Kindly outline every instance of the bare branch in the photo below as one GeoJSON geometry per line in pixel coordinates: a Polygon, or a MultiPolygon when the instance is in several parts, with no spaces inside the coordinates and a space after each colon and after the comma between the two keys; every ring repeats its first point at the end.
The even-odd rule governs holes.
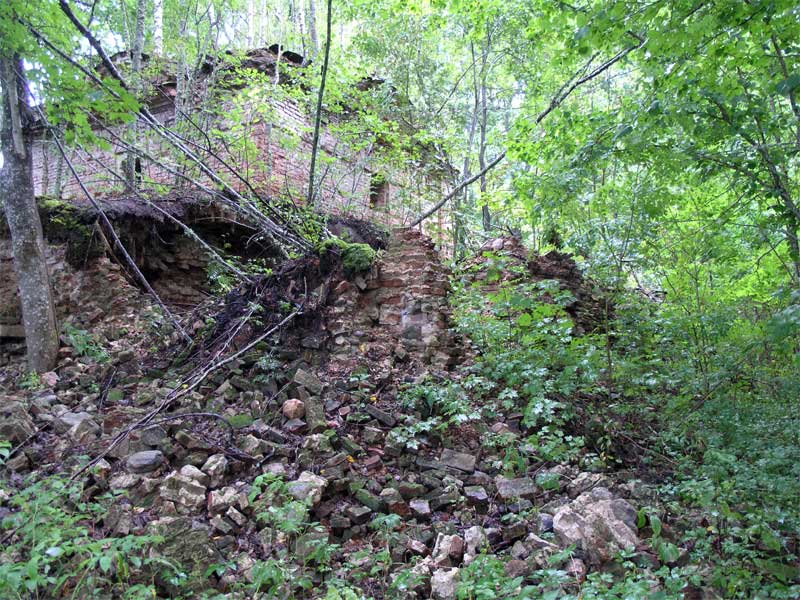
{"type": "MultiPolygon", "coordinates": [[[[546,109],[539,114],[535,120],[535,124],[540,124],[551,112],[557,108],[579,87],[597,77],[635,50],[640,48],[647,42],[645,38],[630,32],[628,34],[638,39],[638,44],[621,50],[613,57],[596,68],[586,75],[577,79],[573,75],[557,92],[546,109]]],[[[495,159],[479,172],[458,184],[443,198],[431,208],[416,218],[408,227],[415,227],[439,210],[449,201],[456,196],[464,189],[482,177],[500,163],[506,157],[506,151],[502,151],[495,159]]],[[[596,57],[595,54],[578,73],[585,71],[596,57]]]]}
{"type": "MultiPolygon", "coordinates": [[[[127,263],[143,286],[154,299],[170,320],[175,328],[186,341],[190,342],[191,338],[182,327],[176,318],[166,306],[152,287],[125,248],[107,216],[92,194],[89,192],[74,166],[58,136],[54,136],[54,140],[61,155],[81,189],[96,211],[113,238],[116,248],[122,253],[127,263]]],[[[39,106],[35,107],[43,122],[47,123],[46,117],[39,106]]]]}

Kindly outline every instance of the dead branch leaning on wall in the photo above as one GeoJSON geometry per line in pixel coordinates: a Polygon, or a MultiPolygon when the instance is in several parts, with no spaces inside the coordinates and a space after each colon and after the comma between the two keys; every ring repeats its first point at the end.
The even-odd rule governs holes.
{"type": "MultiPolygon", "coordinates": [[[[114,241],[116,247],[123,255],[127,263],[141,283],[156,302],[171,322],[176,331],[189,343],[192,339],[186,332],[152,287],[122,243],[113,226],[102,208],[87,188],[77,172],[72,162],[67,155],[66,151],[58,137],[54,136],[56,144],[70,171],[85,195],[97,212],[102,222],[106,226],[114,241]]],[[[50,126],[41,108],[37,106],[36,109],[45,126],[49,128],[50,126]]]]}
{"type": "MultiPolygon", "coordinates": [[[[144,202],[151,208],[158,212],[178,226],[190,237],[205,249],[215,261],[244,281],[251,282],[252,280],[249,276],[225,259],[208,243],[203,240],[194,230],[179,219],[155,203],[148,197],[136,191],[133,196],[144,202]]],[[[78,148],[87,154],[96,163],[113,177],[122,183],[126,183],[124,177],[108,166],[81,145],[77,144],[78,148]]],[[[157,160],[153,159],[145,154],[141,154],[142,158],[146,158],[155,164],[166,169],[166,165],[157,160]]]]}
{"type": "MultiPolygon", "coordinates": [[[[288,239],[282,235],[283,229],[260,212],[257,207],[222,180],[205,164],[184,146],[169,136],[169,130],[161,125],[148,109],[142,108],[138,114],[154,132],[180,151],[193,162],[215,183],[232,196],[227,198],[217,192],[212,195],[218,199],[224,199],[226,203],[238,210],[242,211],[262,227],[284,256],[289,256],[275,237],[283,239],[286,244],[305,251],[311,247],[301,236],[288,234],[288,239]],[[233,202],[231,198],[237,199],[238,203],[233,202]]],[[[67,62],[82,72],[93,82],[117,100],[121,98],[117,92],[105,84],[99,77],[51,42],[28,22],[22,21],[35,38],[67,62]]],[[[100,55],[102,62],[126,91],[129,87],[114,66],[97,40],[80,22],[71,10],[67,2],[62,0],[59,5],[76,27],[100,55]]],[[[208,186],[200,185],[200,188],[206,190],[208,186]]],[[[182,177],[181,173],[176,173],[177,177],[182,177]]]]}
{"type": "MultiPolygon", "coordinates": [[[[288,246],[303,251],[311,250],[311,244],[295,229],[290,220],[283,216],[276,221],[261,212],[253,202],[241,194],[223,179],[183,143],[175,133],[158,121],[146,106],[141,106],[138,113],[148,127],[180,151],[202,171],[209,179],[242,204],[242,208],[264,229],[266,234],[276,241],[280,240],[288,246]]],[[[117,80],[122,88],[129,91],[130,87],[111,60],[100,42],[80,20],[72,10],[67,0],[59,0],[59,7],[78,31],[89,43],[98,54],[103,64],[113,78],[117,80]]],[[[67,57],[73,65],[71,57],[67,57]]]]}

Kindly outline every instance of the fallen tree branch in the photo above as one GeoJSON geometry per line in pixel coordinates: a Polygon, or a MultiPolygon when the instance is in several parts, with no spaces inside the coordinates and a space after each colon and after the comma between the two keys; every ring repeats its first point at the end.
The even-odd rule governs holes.
{"type": "Polygon", "coordinates": [[[506,151],[502,151],[492,162],[488,164],[482,170],[458,184],[455,188],[430,209],[419,216],[407,227],[411,228],[416,226],[439,210],[449,201],[460,193],[464,189],[479,179],[500,163],[506,157],[506,151]]]}
{"type": "MultiPolygon", "coordinates": [[[[281,240],[284,244],[302,251],[309,251],[313,245],[296,231],[290,220],[282,215],[278,216],[278,223],[259,210],[255,204],[241,194],[202,160],[181,140],[179,136],[161,123],[150,111],[147,106],[140,106],[138,114],[147,126],[181,152],[191,161],[215,184],[240,203],[240,208],[264,228],[265,233],[276,241],[281,240]]],[[[113,78],[117,80],[124,90],[129,91],[130,87],[108,56],[100,42],[80,20],[71,8],[68,0],[59,0],[59,8],[98,54],[102,63],[113,78]]],[[[66,60],[75,65],[75,60],[68,56],[66,60]]],[[[281,245],[276,243],[277,247],[282,249],[281,245]]]]}
{"type": "Polygon", "coordinates": [[[132,431],[143,429],[147,427],[153,427],[168,422],[178,420],[185,418],[214,418],[224,423],[229,430],[229,442],[232,443],[233,441],[235,431],[233,426],[229,421],[219,414],[211,412],[190,412],[188,413],[181,413],[161,418],[157,420],[135,426],[132,431]]]}
{"type": "MultiPolygon", "coordinates": [[[[191,342],[192,338],[185,331],[176,318],[159,297],[126,249],[106,214],[86,186],[74,166],[58,136],[54,136],[54,140],[59,151],[67,166],[86,197],[97,212],[102,222],[106,226],[114,241],[116,247],[123,255],[128,265],[146,290],[150,294],[172,323],[174,327],[187,342],[191,342]]],[[[44,124],[49,126],[46,117],[38,105],[36,108],[44,124]]]]}
{"type": "MultiPolygon", "coordinates": [[[[637,39],[638,43],[620,51],[613,57],[582,77],[575,79],[575,74],[564,83],[551,100],[547,108],[536,117],[534,122],[537,126],[554,110],[560,106],[577,88],[600,75],[633,51],[645,45],[646,39],[631,32],[627,33],[637,39]]],[[[502,151],[495,159],[479,172],[456,185],[451,191],[431,208],[417,217],[407,228],[415,227],[442,208],[446,203],[498,165],[506,157],[506,151],[502,151]]],[[[597,55],[593,55],[578,73],[586,71],[597,55]]]]}
{"type": "MultiPolygon", "coordinates": [[[[189,226],[154,202],[147,196],[135,191],[133,196],[142,201],[181,228],[183,232],[194,240],[206,250],[213,259],[244,281],[252,283],[252,278],[225,259],[210,244],[205,241],[189,226]]],[[[77,144],[78,149],[82,150],[87,156],[110,174],[114,178],[124,184],[125,180],[123,176],[103,163],[89,151],[79,144],[77,144]]],[[[122,147],[138,153],[149,160],[169,171],[168,165],[140,151],[132,145],[125,143],[114,135],[110,130],[106,129],[122,147]]],[[[208,190],[212,195],[214,191],[208,190]]],[[[200,185],[192,181],[196,185],[200,185]]]]}
{"type": "Polygon", "coordinates": [[[256,338],[240,350],[225,358],[217,360],[203,370],[189,382],[184,380],[171,391],[157,407],[115,436],[105,450],[73,474],[69,480],[74,480],[101,460],[128,437],[133,431],[152,424],[155,417],[161,413],[177,400],[189,394],[195,389],[213,372],[235,360],[281,329],[294,318],[302,313],[302,306],[290,314],[272,328],[256,338]]]}

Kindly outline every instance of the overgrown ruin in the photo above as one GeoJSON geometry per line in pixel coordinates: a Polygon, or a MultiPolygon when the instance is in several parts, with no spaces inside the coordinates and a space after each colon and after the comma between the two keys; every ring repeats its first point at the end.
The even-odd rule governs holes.
{"type": "Polygon", "coordinates": [[[201,600],[711,600],[800,598],[800,369],[800,265],[796,162],[800,131],[797,2],[681,3],[282,2],[278,0],[3,0],[0,10],[0,184],[6,216],[0,219],[0,598],[85,598],[201,600]]]}

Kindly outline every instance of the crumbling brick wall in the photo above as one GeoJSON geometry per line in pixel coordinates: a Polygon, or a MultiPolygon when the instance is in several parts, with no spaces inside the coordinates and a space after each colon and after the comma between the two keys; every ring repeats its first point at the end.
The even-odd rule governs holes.
{"type": "Polygon", "coordinates": [[[325,318],[325,327],[330,337],[329,344],[333,369],[348,370],[359,364],[366,354],[372,364],[384,365],[387,370],[397,363],[413,363],[441,368],[448,366],[459,353],[459,348],[452,335],[448,300],[450,272],[444,264],[432,241],[417,231],[398,229],[393,233],[388,247],[379,262],[368,275],[355,277],[352,281],[342,281],[332,292],[325,318]]]}
{"type": "MultiPolygon", "coordinates": [[[[292,199],[300,205],[304,202],[308,187],[313,134],[313,120],[297,101],[290,98],[269,99],[270,110],[256,110],[240,98],[231,97],[223,101],[219,113],[224,115],[239,110],[247,117],[244,122],[216,119],[206,124],[208,131],[218,130],[226,135],[226,142],[214,143],[213,155],[193,149],[234,188],[247,193],[247,186],[240,176],[261,193],[267,196],[292,199]]],[[[346,214],[394,225],[406,223],[423,208],[430,198],[437,198],[444,190],[441,178],[414,165],[405,166],[382,160],[380,149],[372,146],[358,149],[323,126],[320,141],[317,173],[318,183],[318,208],[334,214],[346,214]]],[[[110,197],[124,192],[123,163],[128,157],[121,140],[127,136],[123,126],[96,131],[110,147],[69,148],[69,157],[87,188],[97,197],[110,197]]],[[[217,187],[196,166],[186,165],[186,160],[158,135],[142,126],[139,135],[139,146],[156,161],[139,158],[136,166],[142,189],[192,187],[190,183],[173,173],[178,163],[184,163],[180,170],[194,180],[213,189],[217,187]],[[159,160],[170,167],[161,166],[159,160]]],[[[34,187],[37,195],[66,199],[81,198],[83,194],[77,181],[72,177],[55,144],[45,131],[33,145],[34,187]]],[[[161,123],[169,126],[175,123],[175,105],[162,104],[151,110],[161,123]]]]}

